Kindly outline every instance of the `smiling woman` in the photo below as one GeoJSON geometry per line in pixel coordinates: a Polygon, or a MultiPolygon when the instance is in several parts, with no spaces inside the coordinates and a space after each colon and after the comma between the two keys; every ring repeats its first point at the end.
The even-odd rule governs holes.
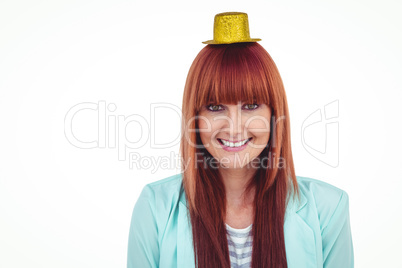
{"type": "Polygon", "coordinates": [[[325,182],[295,175],[291,146],[290,125],[286,94],[278,69],[267,51],[249,36],[247,13],[229,12],[215,15],[214,37],[198,54],[189,70],[183,96],[182,137],[180,149],[182,156],[182,173],[149,184],[145,186],[133,210],[128,247],[128,268],[142,267],[218,267],[249,267],[302,268],[306,267],[349,268],[354,266],[353,249],[349,219],[348,196],[346,192],[325,182]],[[267,165],[267,160],[281,165],[267,165]]]}

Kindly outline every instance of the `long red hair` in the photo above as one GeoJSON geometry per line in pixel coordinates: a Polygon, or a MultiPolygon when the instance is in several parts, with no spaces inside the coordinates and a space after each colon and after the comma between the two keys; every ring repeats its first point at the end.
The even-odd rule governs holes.
{"type": "Polygon", "coordinates": [[[212,157],[203,146],[199,134],[197,116],[202,106],[212,103],[236,104],[239,100],[248,103],[265,103],[272,109],[270,141],[259,157],[269,159],[269,164],[262,165],[248,185],[246,191],[250,191],[255,185],[254,208],[255,213],[252,231],[253,238],[252,257],[252,267],[257,268],[270,267],[281,268],[287,266],[283,226],[287,204],[292,193],[299,198],[299,191],[296,179],[291,149],[290,123],[286,96],[282,80],[275,64],[269,54],[260,44],[253,42],[205,46],[196,57],[190,68],[185,85],[182,109],[182,135],[180,147],[182,162],[183,185],[188,205],[188,212],[191,220],[195,261],[195,266],[199,268],[230,268],[230,259],[224,220],[226,212],[226,199],[224,186],[219,171],[204,164],[212,157]]]}

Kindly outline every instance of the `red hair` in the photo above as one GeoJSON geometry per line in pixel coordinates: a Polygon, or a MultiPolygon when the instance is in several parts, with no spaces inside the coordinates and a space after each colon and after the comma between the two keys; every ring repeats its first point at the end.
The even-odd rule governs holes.
{"type": "Polygon", "coordinates": [[[260,44],[254,42],[217,45],[207,45],[197,55],[190,68],[185,85],[182,109],[182,135],[180,147],[182,158],[183,185],[188,205],[188,212],[191,220],[196,268],[214,267],[230,268],[230,262],[224,217],[226,213],[226,200],[224,184],[218,171],[205,164],[207,157],[212,157],[202,145],[198,130],[197,116],[202,106],[212,103],[221,103],[234,104],[240,101],[251,103],[266,103],[272,110],[270,140],[259,157],[269,157],[274,165],[262,166],[258,169],[254,177],[247,186],[246,193],[255,187],[254,208],[255,213],[253,227],[252,268],[271,267],[287,267],[283,227],[286,208],[291,192],[300,195],[296,179],[291,149],[290,126],[287,101],[283,83],[276,65],[268,53],[260,44]],[[283,161],[286,167],[276,166],[283,161]]]}

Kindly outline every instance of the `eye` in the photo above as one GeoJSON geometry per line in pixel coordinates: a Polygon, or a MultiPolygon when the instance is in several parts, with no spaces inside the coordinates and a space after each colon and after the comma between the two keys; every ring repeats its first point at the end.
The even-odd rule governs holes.
{"type": "Polygon", "coordinates": [[[257,104],[247,104],[244,106],[248,108],[245,110],[254,110],[258,108],[260,106],[257,104]]]}
{"type": "MultiPolygon", "coordinates": [[[[206,106],[207,109],[212,112],[217,112],[223,110],[222,106],[220,105],[214,104],[210,104],[206,106]]],[[[245,107],[245,110],[254,110],[258,108],[260,106],[257,104],[247,104],[242,107],[245,107]]]]}
{"type": "Polygon", "coordinates": [[[208,110],[213,111],[211,112],[216,112],[221,110],[223,110],[218,108],[222,106],[220,105],[211,104],[206,106],[208,110]]]}

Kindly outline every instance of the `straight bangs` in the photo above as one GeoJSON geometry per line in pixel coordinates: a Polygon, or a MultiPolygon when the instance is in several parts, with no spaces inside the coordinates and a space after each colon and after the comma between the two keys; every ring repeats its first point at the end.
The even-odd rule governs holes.
{"type": "Polygon", "coordinates": [[[243,102],[247,104],[266,104],[270,107],[269,94],[269,84],[267,75],[257,54],[255,49],[249,49],[254,43],[240,43],[228,45],[209,45],[205,47],[205,52],[198,62],[199,66],[203,66],[203,68],[199,68],[196,88],[198,99],[194,100],[197,114],[203,106],[211,104],[236,104],[239,102],[243,102]]]}

